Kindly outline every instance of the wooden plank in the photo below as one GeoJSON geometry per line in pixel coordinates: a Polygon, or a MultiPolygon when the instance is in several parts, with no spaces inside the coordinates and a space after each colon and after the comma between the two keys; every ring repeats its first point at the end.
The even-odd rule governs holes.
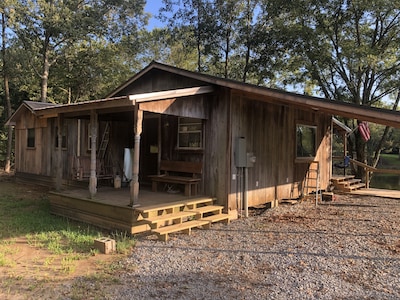
{"type": "Polygon", "coordinates": [[[185,209],[187,210],[184,211],[194,211],[198,213],[201,217],[202,218],[205,213],[209,213],[220,214],[222,213],[223,206],[211,205],[207,205],[205,206],[199,207],[192,210],[185,209]]]}
{"type": "Polygon", "coordinates": [[[196,212],[181,211],[179,212],[164,215],[146,218],[143,220],[151,224],[155,224],[157,229],[159,225],[159,223],[164,222],[173,221],[176,223],[182,223],[184,217],[185,218],[192,217],[196,216],[196,212]]]}
{"type": "Polygon", "coordinates": [[[134,208],[138,211],[145,217],[147,217],[153,212],[157,212],[166,211],[171,210],[169,211],[174,211],[174,209],[179,209],[184,207],[184,203],[180,202],[173,203],[168,203],[164,205],[159,206],[161,205],[148,206],[144,208],[139,208],[141,207],[134,208]]]}
{"type": "Polygon", "coordinates": [[[157,92],[145,93],[141,94],[129,95],[129,100],[140,103],[150,101],[167,99],[181,97],[185,97],[189,96],[205,94],[206,93],[210,93],[214,91],[214,88],[211,86],[201,86],[199,87],[195,87],[179,89],[170,90],[157,92]]]}
{"type": "Polygon", "coordinates": [[[192,228],[208,225],[210,223],[207,221],[195,220],[191,220],[193,221],[190,221],[178,224],[167,226],[152,230],[152,232],[159,234],[160,241],[161,240],[162,240],[166,242],[168,239],[168,234],[181,231],[185,231],[185,233],[190,234],[192,228]]]}
{"type": "Polygon", "coordinates": [[[165,171],[179,172],[186,173],[201,174],[202,172],[202,163],[197,162],[183,161],[176,161],[162,160],[160,163],[160,170],[165,171]]]}
{"type": "Polygon", "coordinates": [[[209,229],[210,228],[212,223],[223,221],[227,224],[231,223],[230,222],[230,218],[228,214],[218,214],[214,215],[211,215],[203,218],[200,220],[204,220],[209,222],[209,224],[204,227],[207,229],[209,229]]]}
{"type": "Polygon", "coordinates": [[[214,199],[210,198],[202,198],[200,199],[196,199],[185,202],[185,204],[186,208],[190,209],[194,209],[198,207],[198,205],[212,205],[214,203],[214,199]]]}

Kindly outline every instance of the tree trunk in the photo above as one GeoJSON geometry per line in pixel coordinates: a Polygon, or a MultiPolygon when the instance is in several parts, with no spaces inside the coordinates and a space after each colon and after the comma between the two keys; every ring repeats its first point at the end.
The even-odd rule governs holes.
{"type": "Polygon", "coordinates": [[[50,38],[47,34],[44,42],[43,53],[43,62],[41,80],[41,97],[40,101],[43,102],[47,102],[48,81],[50,65],[49,58],[49,48],[50,38]]]}
{"type": "MultiPolygon", "coordinates": [[[[3,71],[4,90],[5,98],[5,105],[7,112],[7,118],[10,118],[12,113],[10,95],[9,87],[8,66],[6,59],[6,17],[4,11],[2,14],[2,49],[3,71]]],[[[8,128],[7,142],[6,157],[5,167],[4,171],[9,174],[11,170],[11,157],[13,133],[11,124],[8,128]]]]}

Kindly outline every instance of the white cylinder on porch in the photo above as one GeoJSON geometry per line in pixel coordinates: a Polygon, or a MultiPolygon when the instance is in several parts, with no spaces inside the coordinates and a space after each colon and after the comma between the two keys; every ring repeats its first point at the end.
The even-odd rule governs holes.
{"type": "Polygon", "coordinates": [[[130,182],[132,179],[132,164],[133,150],[135,149],[125,148],[124,149],[124,168],[123,170],[124,174],[123,178],[123,182],[130,182]]]}

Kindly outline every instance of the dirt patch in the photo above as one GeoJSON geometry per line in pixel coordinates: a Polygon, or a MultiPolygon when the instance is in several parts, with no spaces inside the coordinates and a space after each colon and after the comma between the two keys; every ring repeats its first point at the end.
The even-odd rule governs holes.
{"type": "MultiPolygon", "coordinates": [[[[31,243],[27,237],[22,235],[22,236],[0,239],[0,299],[32,299],[36,298],[47,299],[58,299],[64,286],[72,285],[72,282],[78,278],[100,278],[100,281],[104,280],[108,280],[107,276],[113,268],[113,264],[117,263],[123,256],[118,254],[107,255],[95,253],[80,256],[68,253],[58,255],[31,243]]],[[[21,185],[15,183],[13,177],[5,174],[0,174],[0,197],[6,195],[12,195],[17,199],[38,199],[45,196],[48,191],[45,187],[29,185],[21,185]]],[[[76,299],[85,299],[79,297],[76,299]]]]}

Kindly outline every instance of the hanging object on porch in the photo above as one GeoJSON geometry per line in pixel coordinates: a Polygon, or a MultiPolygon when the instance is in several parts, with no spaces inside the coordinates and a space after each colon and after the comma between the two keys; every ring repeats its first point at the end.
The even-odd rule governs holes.
{"type": "Polygon", "coordinates": [[[124,148],[124,167],[123,171],[124,173],[123,180],[121,180],[125,183],[129,183],[132,179],[132,163],[133,149],[128,148],[124,148]]]}
{"type": "Polygon", "coordinates": [[[360,131],[361,136],[366,143],[370,138],[370,130],[368,124],[369,123],[365,121],[361,121],[363,122],[359,123],[358,127],[359,133],[360,131]]]}

